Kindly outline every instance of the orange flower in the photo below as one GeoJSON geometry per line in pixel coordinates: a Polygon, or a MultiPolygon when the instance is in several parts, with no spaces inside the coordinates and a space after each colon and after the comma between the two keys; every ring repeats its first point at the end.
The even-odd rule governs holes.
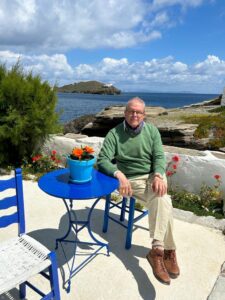
{"type": "Polygon", "coordinates": [[[93,148],[89,146],[86,146],[82,149],[89,154],[94,153],[94,149],[93,148]]]}
{"type": "Polygon", "coordinates": [[[94,149],[92,147],[88,146],[80,146],[82,147],[77,147],[73,148],[73,149],[70,156],[72,158],[70,159],[78,160],[76,159],[83,160],[89,160],[93,158],[94,149]]]}
{"type": "Polygon", "coordinates": [[[74,155],[74,156],[79,158],[80,159],[81,158],[84,151],[83,150],[83,149],[78,148],[74,148],[72,151],[72,155],[74,155]]]}

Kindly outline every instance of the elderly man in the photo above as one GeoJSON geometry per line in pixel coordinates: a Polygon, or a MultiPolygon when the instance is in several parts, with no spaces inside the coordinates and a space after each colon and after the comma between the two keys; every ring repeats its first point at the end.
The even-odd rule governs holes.
{"type": "Polygon", "coordinates": [[[167,193],[167,183],[165,175],[165,159],[160,134],[156,127],[149,123],[144,123],[145,111],[145,102],[141,99],[136,97],[128,101],[124,112],[125,118],[124,122],[120,124],[111,130],[109,132],[105,138],[102,148],[99,154],[98,163],[99,170],[111,176],[118,178],[119,182],[119,191],[122,196],[133,196],[145,205],[149,210],[149,224],[150,236],[152,239],[152,247],[146,257],[152,268],[155,277],[161,282],[165,284],[170,284],[170,277],[175,278],[180,274],[175,251],[176,247],[173,234],[173,225],[172,206],[171,199],[167,193]],[[117,164],[111,163],[114,158],[117,164]]]}

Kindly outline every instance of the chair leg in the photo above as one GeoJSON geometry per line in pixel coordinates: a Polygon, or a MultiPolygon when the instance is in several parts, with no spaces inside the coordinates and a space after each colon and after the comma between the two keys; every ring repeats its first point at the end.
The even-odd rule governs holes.
{"type": "Polygon", "coordinates": [[[128,220],[128,224],[126,238],[125,248],[128,249],[130,249],[131,248],[132,236],[133,223],[134,219],[135,203],[136,202],[135,198],[131,197],[130,196],[129,213],[128,220]]]}
{"type": "Polygon", "coordinates": [[[107,195],[106,198],[105,207],[104,216],[103,231],[105,233],[107,232],[108,228],[108,220],[110,205],[110,195],[107,195]]]}
{"type": "Polygon", "coordinates": [[[122,204],[121,208],[120,221],[124,221],[125,219],[125,211],[127,202],[127,198],[123,197],[122,204]]]}
{"type": "Polygon", "coordinates": [[[59,285],[58,276],[57,267],[56,256],[55,252],[51,252],[49,255],[51,262],[51,266],[49,268],[50,282],[51,288],[54,294],[54,300],[60,300],[60,296],[59,285]]]}
{"type": "Polygon", "coordinates": [[[25,283],[23,283],[19,285],[19,295],[20,299],[25,299],[26,297],[26,287],[25,283]]]}

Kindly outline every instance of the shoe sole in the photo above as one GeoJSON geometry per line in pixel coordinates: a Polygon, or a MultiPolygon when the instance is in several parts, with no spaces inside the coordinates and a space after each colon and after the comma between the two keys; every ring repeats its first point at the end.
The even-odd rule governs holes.
{"type": "Polygon", "coordinates": [[[147,259],[149,263],[152,268],[153,273],[156,279],[161,283],[166,285],[170,285],[170,282],[166,282],[164,281],[155,274],[153,267],[149,258],[148,259],[148,255],[146,255],[146,259],[147,259]]]}
{"type": "Polygon", "coordinates": [[[169,275],[172,279],[176,279],[180,274],[169,273],[168,271],[167,271],[169,275]]]}

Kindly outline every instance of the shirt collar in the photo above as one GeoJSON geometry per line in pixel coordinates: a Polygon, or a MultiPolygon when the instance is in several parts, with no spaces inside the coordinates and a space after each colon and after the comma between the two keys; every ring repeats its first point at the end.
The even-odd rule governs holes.
{"type": "Polygon", "coordinates": [[[125,121],[127,120],[124,120],[123,125],[124,123],[124,128],[125,132],[127,132],[130,136],[134,136],[138,135],[141,131],[145,124],[145,122],[143,121],[137,126],[139,127],[133,128],[125,121]]]}

